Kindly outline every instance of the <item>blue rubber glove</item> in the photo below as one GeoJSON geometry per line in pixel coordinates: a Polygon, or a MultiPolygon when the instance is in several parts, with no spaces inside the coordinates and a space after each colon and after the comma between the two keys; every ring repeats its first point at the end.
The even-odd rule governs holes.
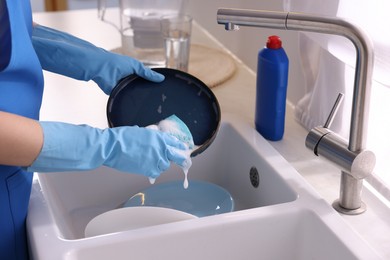
{"type": "Polygon", "coordinates": [[[151,129],[141,128],[136,126],[128,127],[130,126],[102,129],[95,128],[85,125],[74,125],[65,123],[49,122],[40,122],[44,135],[44,142],[43,147],[38,157],[31,166],[27,168],[28,171],[47,172],[82,170],[94,169],[102,165],[110,167],[121,171],[130,173],[141,174],[151,178],[156,178],[163,172],[169,168],[171,161],[181,166],[186,162],[187,158],[186,152],[187,146],[176,138],[166,133],[151,129]]]}
{"type": "Polygon", "coordinates": [[[160,82],[164,80],[164,76],[146,67],[139,61],[130,57],[109,52],[90,43],[72,35],[39,25],[35,25],[32,34],[32,42],[41,64],[42,68],[49,71],[76,79],[86,81],[93,80],[105,93],[109,95],[120,79],[132,74],[136,74],[141,77],[154,82],[160,82]]]}

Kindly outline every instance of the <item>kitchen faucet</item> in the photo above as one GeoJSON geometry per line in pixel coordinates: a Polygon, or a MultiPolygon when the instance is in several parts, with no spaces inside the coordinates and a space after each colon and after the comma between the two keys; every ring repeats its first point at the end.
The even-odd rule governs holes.
{"type": "Polygon", "coordinates": [[[339,212],[350,215],[355,215],[365,212],[366,206],[361,199],[363,180],[371,174],[374,168],[376,159],[374,153],[365,149],[368,116],[368,112],[372,75],[373,55],[371,42],[361,30],[352,24],[341,19],[300,13],[269,11],[220,8],[217,12],[217,24],[224,24],[226,30],[238,30],[240,26],[244,26],[312,32],[344,36],[352,42],[356,50],[356,64],[352,105],[349,138],[348,142],[328,128],[337,110],[339,98],[332,110],[327,122],[322,126],[315,127],[308,133],[305,144],[307,148],[312,149],[315,155],[323,157],[336,164],[341,170],[340,197],[333,203],[333,207],[339,212]]]}

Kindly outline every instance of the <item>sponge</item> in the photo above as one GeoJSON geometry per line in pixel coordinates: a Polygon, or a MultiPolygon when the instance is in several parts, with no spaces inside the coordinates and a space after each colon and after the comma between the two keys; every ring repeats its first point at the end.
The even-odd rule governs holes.
{"type": "MultiPolygon", "coordinates": [[[[147,126],[147,128],[158,130],[169,134],[175,137],[187,145],[189,150],[185,153],[188,159],[180,166],[183,170],[185,175],[184,188],[188,187],[187,173],[192,164],[190,156],[191,152],[195,147],[192,135],[189,129],[185,123],[175,115],[172,115],[167,118],[161,121],[156,125],[147,126]]],[[[150,183],[154,185],[155,179],[149,177],[150,183]]]]}
{"type": "Polygon", "coordinates": [[[194,141],[191,133],[189,129],[185,123],[175,115],[172,115],[167,118],[159,122],[157,126],[160,131],[168,133],[173,136],[174,136],[187,145],[189,149],[193,149],[194,147],[194,141]]]}

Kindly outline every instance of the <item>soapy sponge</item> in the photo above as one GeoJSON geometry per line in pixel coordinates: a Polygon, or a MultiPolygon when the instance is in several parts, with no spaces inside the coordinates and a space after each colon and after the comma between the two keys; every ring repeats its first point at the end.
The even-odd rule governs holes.
{"type": "Polygon", "coordinates": [[[181,141],[188,145],[189,150],[194,148],[194,141],[191,133],[189,129],[185,123],[175,115],[172,115],[167,118],[159,122],[157,126],[160,131],[168,133],[177,138],[181,141]]]}
{"type": "MultiPolygon", "coordinates": [[[[187,157],[186,161],[180,167],[182,168],[185,175],[184,188],[188,188],[188,182],[187,175],[188,171],[192,164],[191,157],[190,158],[191,152],[195,147],[192,135],[189,129],[185,123],[175,115],[172,115],[167,118],[161,121],[156,125],[151,125],[146,128],[158,130],[169,134],[177,138],[183,142],[187,145],[189,150],[183,152],[187,157]]],[[[152,178],[149,178],[150,183],[153,184],[156,180],[152,178]]]]}

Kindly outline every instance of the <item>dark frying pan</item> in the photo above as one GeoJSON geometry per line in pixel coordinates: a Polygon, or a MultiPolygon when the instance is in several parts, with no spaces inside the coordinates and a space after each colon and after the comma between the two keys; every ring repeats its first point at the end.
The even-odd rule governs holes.
{"type": "Polygon", "coordinates": [[[157,123],[173,114],[179,117],[188,127],[192,133],[195,145],[198,146],[191,154],[192,158],[204,151],[214,140],[220,124],[221,116],[220,106],[217,99],[211,90],[201,81],[195,77],[187,73],[177,70],[165,68],[156,68],[154,70],[164,75],[166,80],[160,83],[151,82],[135,75],[131,75],[121,80],[113,90],[109,98],[107,106],[107,112],[108,122],[110,127],[137,125],[143,127],[157,123]]]}

